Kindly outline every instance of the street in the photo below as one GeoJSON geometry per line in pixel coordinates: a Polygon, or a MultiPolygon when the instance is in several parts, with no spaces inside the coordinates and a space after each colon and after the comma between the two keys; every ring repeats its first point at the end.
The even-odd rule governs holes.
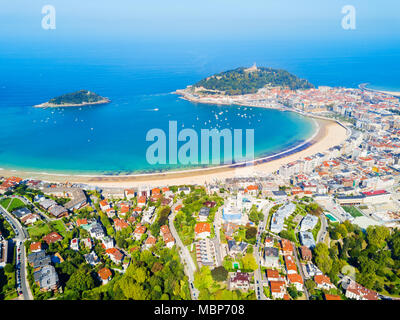
{"type": "Polygon", "coordinates": [[[176,230],[173,222],[175,218],[176,214],[175,209],[176,206],[181,204],[181,201],[179,201],[171,207],[171,213],[169,217],[169,227],[172,234],[175,239],[177,245],[181,260],[184,264],[185,271],[189,279],[190,290],[193,301],[198,299],[199,292],[194,286],[194,274],[196,270],[196,267],[191,256],[189,251],[183,244],[176,230]]]}
{"type": "Polygon", "coordinates": [[[33,298],[29,285],[27,278],[27,264],[24,243],[25,240],[29,238],[27,231],[21,226],[20,222],[16,219],[7,211],[0,205],[0,212],[6,219],[14,230],[16,235],[17,236],[13,239],[16,245],[17,254],[16,265],[16,276],[17,288],[18,294],[22,293],[23,300],[33,300],[33,298]]]}

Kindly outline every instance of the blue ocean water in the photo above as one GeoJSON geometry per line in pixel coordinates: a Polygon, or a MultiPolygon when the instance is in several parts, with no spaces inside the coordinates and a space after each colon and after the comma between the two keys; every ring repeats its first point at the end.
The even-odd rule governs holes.
{"type": "Polygon", "coordinates": [[[254,41],[239,45],[234,42],[197,42],[156,43],[119,41],[106,43],[92,42],[61,42],[57,39],[45,41],[23,41],[11,40],[1,43],[0,64],[0,167],[51,172],[57,172],[121,174],[182,168],[182,165],[150,165],[145,159],[146,149],[152,144],[144,139],[151,128],[160,128],[168,132],[168,121],[177,121],[179,129],[187,128],[202,129],[255,129],[255,155],[259,157],[281,151],[309,138],[314,132],[313,122],[294,113],[254,108],[193,104],[170,93],[191,84],[211,74],[240,66],[249,66],[255,62],[259,65],[285,69],[309,80],[316,85],[325,85],[355,87],[362,82],[368,82],[373,86],[400,88],[399,77],[398,50],[366,51],[363,45],[351,50],[344,44],[335,46],[334,50],[325,44],[317,44],[306,49],[299,42],[288,44],[254,41]],[[81,89],[91,90],[112,100],[111,104],[81,108],[37,109],[31,106],[47,101],[52,97],[81,89]],[[217,120],[214,115],[222,113],[217,120]]]}

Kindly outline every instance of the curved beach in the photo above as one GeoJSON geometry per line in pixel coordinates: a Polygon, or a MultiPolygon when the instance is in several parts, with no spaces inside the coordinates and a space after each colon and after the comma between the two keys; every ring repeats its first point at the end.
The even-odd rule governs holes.
{"type": "Polygon", "coordinates": [[[51,174],[16,170],[0,170],[0,175],[5,176],[9,176],[16,175],[23,178],[39,179],[45,181],[82,183],[102,187],[117,187],[121,188],[136,187],[140,185],[156,186],[190,184],[198,184],[211,183],[215,181],[231,177],[257,173],[264,174],[273,172],[279,169],[280,166],[291,162],[326,150],[343,142],[347,137],[348,133],[347,129],[335,121],[316,118],[315,120],[318,124],[318,130],[313,137],[300,145],[284,151],[279,154],[254,160],[254,165],[249,166],[245,166],[237,164],[233,165],[171,172],[148,174],[143,174],[119,176],[100,176],[78,175],[51,174]]]}

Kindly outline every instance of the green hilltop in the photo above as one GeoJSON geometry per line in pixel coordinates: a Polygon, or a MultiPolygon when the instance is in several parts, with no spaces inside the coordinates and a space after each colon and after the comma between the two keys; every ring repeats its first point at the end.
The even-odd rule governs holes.
{"type": "Polygon", "coordinates": [[[102,97],[99,95],[93,92],[91,92],[87,90],[80,90],[72,93],[68,93],[54,98],[50,100],[49,101],[48,103],[57,105],[74,104],[81,104],[94,103],[105,100],[107,98],[102,97]]]}
{"type": "Polygon", "coordinates": [[[235,95],[255,93],[260,89],[266,86],[273,87],[281,87],[294,90],[301,89],[307,89],[315,87],[311,83],[304,79],[301,79],[285,70],[262,67],[258,67],[254,66],[250,68],[240,67],[236,69],[224,72],[211,76],[196,83],[193,87],[198,88],[203,87],[211,93],[216,91],[221,92],[227,95],[235,95]]]}

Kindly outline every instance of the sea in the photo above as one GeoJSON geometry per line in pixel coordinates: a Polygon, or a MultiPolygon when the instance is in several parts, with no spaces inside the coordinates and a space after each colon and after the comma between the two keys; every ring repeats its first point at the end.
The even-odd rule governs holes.
{"type": "MultiPolygon", "coordinates": [[[[169,121],[176,121],[178,130],[193,129],[200,135],[200,129],[242,129],[244,142],[246,129],[254,129],[254,153],[256,157],[268,156],[293,147],[310,138],[316,131],[315,122],[296,113],[242,106],[227,106],[198,104],[183,100],[172,92],[192,84],[212,74],[242,66],[256,65],[283,69],[307,79],[316,86],[323,85],[355,88],[361,83],[368,83],[371,88],[400,91],[399,64],[400,53],[389,45],[379,47],[375,44],[363,42],[356,47],[349,49],[349,42],[335,44],[315,42],[309,47],[300,41],[287,43],[281,41],[271,42],[254,39],[248,42],[220,41],[149,41],[130,39],[79,41],[53,39],[24,41],[9,39],[0,43],[0,168],[51,173],[120,175],[197,168],[197,164],[150,164],[145,154],[152,142],[146,140],[146,136],[151,129],[162,129],[168,138],[169,121]],[[76,108],[39,109],[32,106],[48,101],[53,97],[82,89],[91,90],[112,100],[109,104],[76,108]]],[[[178,148],[185,143],[178,141],[178,148]]]]}

